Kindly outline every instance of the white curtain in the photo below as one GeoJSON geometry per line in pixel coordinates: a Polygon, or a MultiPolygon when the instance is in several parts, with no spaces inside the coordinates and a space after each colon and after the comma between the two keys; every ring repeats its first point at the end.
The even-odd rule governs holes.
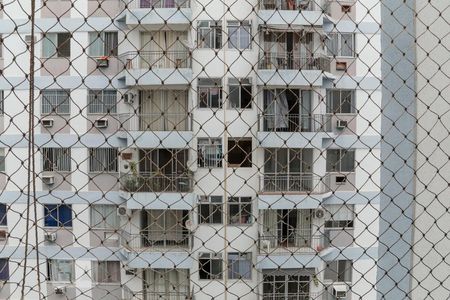
{"type": "Polygon", "coordinates": [[[57,34],[55,33],[47,33],[43,40],[43,51],[42,56],[46,58],[48,58],[53,56],[56,54],[57,42],[57,34]]]}
{"type": "Polygon", "coordinates": [[[309,210],[304,209],[301,209],[297,210],[297,222],[295,238],[295,243],[296,245],[301,247],[310,245],[311,239],[311,211],[309,210]]]}
{"type": "Polygon", "coordinates": [[[89,55],[95,57],[99,57],[104,55],[104,43],[102,39],[103,35],[101,33],[100,35],[96,32],[93,32],[89,33],[89,55]]]}
{"type": "Polygon", "coordinates": [[[110,229],[114,229],[119,228],[119,220],[117,215],[115,206],[111,205],[93,205],[91,208],[91,226],[95,228],[110,229]]]}
{"type": "Polygon", "coordinates": [[[276,128],[288,128],[288,123],[289,121],[288,116],[289,112],[289,108],[287,100],[286,91],[278,90],[277,91],[278,101],[276,101],[276,128]]]}
{"type": "Polygon", "coordinates": [[[278,234],[278,215],[277,210],[271,209],[266,209],[268,210],[264,210],[263,217],[263,235],[262,240],[266,239],[270,241],[270,246],[274,248],[277,244],[278,234]]]}
{"type": "Polygon", "coordinates": [[[69,282],[73,281],[74,267],[74,262],[70,260],[49,260],[50,276],[51,281],[62,282],[69,282]]]}
{"type": "Polygon", "coordinates": [[[182,270],[154,269],[156,270],[147,269],[146,272],[147,291],[151,293],[155,293],[158,295],[154,297],[147,297],[150,299],[166,299],[170,300],[175,299],[180,299],[183,297],[176,297],[175,294],[179,293],[183,294],[187,294],[189,291],[189,282],[188,277],[187,270],[182,270]],[[174,295],[171,298],[170,294],[174,295]]]}

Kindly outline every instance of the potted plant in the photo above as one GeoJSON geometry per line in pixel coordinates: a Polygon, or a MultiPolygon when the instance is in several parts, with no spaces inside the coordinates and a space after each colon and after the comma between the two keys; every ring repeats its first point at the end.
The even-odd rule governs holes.
{"type": "Polygon", "coordinates": [[[127,191],[132,192],[137,191],[139,188],[139,178],[137,168],[137,163],[133,161],[132,160],[129,164],[130,174],[126,177],[124,182],[124,186],[127,191]]]}

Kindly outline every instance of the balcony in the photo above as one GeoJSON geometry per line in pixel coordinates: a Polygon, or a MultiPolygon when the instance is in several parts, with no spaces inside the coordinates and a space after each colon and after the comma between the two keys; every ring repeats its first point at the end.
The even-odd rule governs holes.
{"type": "Polygon", "coordinates": [[[130,29],[153,30],[164,30],[166,25],[170,25],[170,30],[183,30],[189,28],[192,14],[189,0],[123,0],[124,4],[121,8],[122,13],[118,16],[117,20],[125,23],[130,29]]]}
{"type": "Polygon", "coordinates": [[[142,231],[141,233],[137,234],[131,234],[125,231],[122,231],[121,238],[121,245],[126,248],[135,251],[139,252],[146,251],[155,251],[179,249],[188,249],[190,245],[191,234],[186,230],[182,230],[180,227],[180,230],[167,229],[142,231]]]}
{"type": "Polygon", "coordinates": [[[271,132],[331,132],[331,116],[322,114],[265,114],[257,116],[260,121],[259,124],[258,131],[271,132]]]}
{"type": "Polygon", "coordinates": [[[330,71],[331,58],[328,57],[322,54],[317,54],[303,55],[290,52],[279,53],[273,52],[264,52],[259,59],[259,69],[280,70],[294,70],[298,71],[305,70],[319,70],[327,72],[331,72],[330,71]]]}
{"type": "Polygon", "coordinates": [[[120,57],[120,61],[122,62],[126,69],[156,69],[160,68],[164,69],[185,68],[191,68],[191,53],[188,51],[132,51],[124,53],[120,57]]]}
{"type": "Polygon", "coordinates": [[[131,131],[192,131],[192,115],[189,113],[169,113],[161,112],[163,113],[143,114],[138,114],[132,113],[119,115],[120,126],[120,130],[131,131]]]}
{"type": "Polygon", "coordinates": [[[133,51],[127,52],[119,56],[119,60],[123,67],[124,72],[119,79],[125,79],[125,85],[133,87],[137,85],[144,86],[159,86],[164,85],[187,86],[192,80],[193,76],[191,66],[192,57],[191,52],[186,50],[176,51],[133,51]]]}
{"type": "Polygon", "coordinates": [[[295,193],[318,194],[323,194],[330,191],[330,177],[327,175],[323,177],[318,176],[312,173],[292,173],[288,174],[276,173],[266,173],[261,177],[260,192],[265,193],[295,193]]]}
{"type": "Polygon", "coordinates": [[[304,0],[263,0],[259,2],[260,8],[260,9],[265,10],[283,10],[306,11],[310,11],[314,9],[314,2],[316,1],[304,0]]]}
{"type": "Polygon", "coordinates": [[[319,252],[325,248],[326,244],[325,239],[323,235],[312,235],[311,230],[294,230],[296,231],[288,234],[289,235],[277,236],[269,236],[263,234],[259,236],[258,245],[260,255],[261,254],[287,254],[310,253],[314,253],[319,252]]]}
{"type": "Polygon", "coordinates": [[[192,191],[192,175],[184,174],[167,174],[149,173],[141,172],[137,174],[121,174],[120,179],[121,185],[121,189],[127,192],[134,193],[150,192],[151,193],[169,193],[173,192],[178,193],[187,193],[192,191]]]}

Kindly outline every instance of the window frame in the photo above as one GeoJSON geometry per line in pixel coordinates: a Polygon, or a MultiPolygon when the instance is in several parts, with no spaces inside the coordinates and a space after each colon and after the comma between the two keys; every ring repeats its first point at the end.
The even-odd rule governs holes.
{"type": "Polygon", "coordinates": [[[3,116],[4,114],[4,105],[5,95],[4,90],[0,90],[0,116],[3,116]]]}
{"type": "Polygon", "coordinates": [[[95,32],[89,32],[89,41],[88,54],[90,57],[97,58],[105,56],[106,57],[118,57],[118,31],[105,31],[99,32],[93,31],[95,32]],[[99,38],[100,39],[101,47],[100,53],[93,53],[93,47],[99,38]],[[113,45],[107,45],[108,40],[107,35],[112,35],[113,37],[112,41],[113,45]],[[108,48],[112,49],[108,54],[108,48]]]}
{"type": "Polygon", "coordinates": [[[252,50],[252,25],[250,20],[239,21],[237,20],[227,21],[228,49],[247,50],[252,50]],[[242,34],[247,34],[246,48],[241,45],[242,39],[243,38],[242,34]],[[237,45],[233,44],[231,37],[236,33],[236,39],[237,45]]]}
{"type": "Polygon", "coordinates": [[[42,168],[43,172],[71,172],[72,159],[71,158],[71,148],[63,148],[45,147],[41,149],[42,153],[42,168]],[[68,166],[64,165],[64,168],[60,168],[58,164],[58,159],[64,158],[67,165],[68,166]]]}
{"type": "Polygon", "coordinates": [[[223,274],[224,270],[223,263],[224,261],[221,253],[211,253],[201,252],[198,257],[199,275],[199,280],[222,280],[223,278],[223,274]],[[213,273],[214,269],[214,263],[218,269],[219,273],[213,273]],[[206,269],[204,269],[207,264],[209,264],[209,271],[203,271],[206,269]],[[207,278],[203,278],[201,277],[203,273],[206,274],[207,278]]]}
{"type": "Polygon", "coordinates": [[[223,109],[223,89],[222,80],[219,78],[198,78],[197,96],[198,100],[198,109],[223,109]],[[211,92],[214,90],[218,90],[218,106],[212,106],[214,100],[212,98],[213,94],[211,92]],[[202,94],[205,93],[207,97],[206,102],[202,100],[202,94]]]}
{"type": "Polygon", "coordinates": [[[222,138],[197,138],[197,164],[199,168],[223,168],[223,147],[222,138]],[[215,165],[211,163],[215,160],[213,159],[205,159],[207,150],[215,150],[210,153],[215,152],[216,157],[215,165]],[[202,143],[205,141],[206,143],[202,143]]]}
{"type": "Polygon", "coordinates": [[[324,273],[324,281],[330,281],[335,283],[338,282],[350,282],[351,284],[353,277],[353,264],[352,260],[336,260],[334,261],[327,262],[327,264],[324,273]],[[347,271],[347,275],[351,278],[346,278],[350,280],[345,280],[346,274],[347,271]],[[336,264],[335,267],[331,268],[332,264],[336,264]],[[346,265],[344,266],[342,265],[342,261],[346,265]],[[340,276],[344,276],[343,280],[339,280],[343,278],[340,276]],[[332,278],[328,278],[330,274],[332,278]],[[341,268],[345,268],[342,271],[341,268]],[[336,272],[334,270],[335,268],[336,272]]]}
{"type": "MultiPolygon", "coordinates": [[[[51,33],[46,33],[43,35],[42,46],[42,58],[69,58],[70,60],[71,54],[71,44],[72,34],[69,32],[53,32],[51,33]],[[67,45],[65,45],[68,41],[68,49],[68,53],[62,53],[61,50],[61,46],[66,46],[67,48],[67,45]],[[52,47],[54,52],[55,53],[51,54],[47,55],[45,49],[47,47],[52,47]],[[48,36],[49,35],[53,35],[53,38],[56,34],[56,46],[53,42],[48,36]],[[64,40],[64,42],[60,41],[61,37],[61,35],[65,35],[69,37],[69,38],[64,40]],[[46,43],[51,43],[46,46],[45,42],[46,43]]],[[[64,49],[65,52],[67,49],[64,49]]]]}
{"type": "Polygon", "coordinates": [[[234,109],[251,110],[253,106],[253,87],[252,83],[251,78],[244,78],[240,79],[230,78],[228,84],[228,108],[230,109],[234,109]],[[250,101],[249,101],[247,106],[243,107],[242,103],[243,93],[247,92],[250,96],[250,101]],[[237,106],[233,106],[234,101],[232,100],[232,96],[235,88],[236,89],[238,90],[238,104],[237,106]],[[246,87],[250,89],[246,91],[246,87]]]}
{"type": "Polygon", "coordinates": [[[354,205],[350,204],[343,204],[345,205],[340,205],[324,206],[325,214],[324,230],[331,229],[354,229],[354,225],[355,215],[354,205]],[[335,211],[334,210],[332,206],[338,206],[338,211],[342,210],[346,210],[347,214],[347,215],[351,214],[351,218],[344,218],[346,219],[340,218],[334,219],[336,214],[332,214],[331,211],[335,211]]]}
{"type": "Polygon", "coordinates": [[[41,107],[40,105],[41,111],[41,115],[70,115],[71,111],[71,91],[67,89],[44,89],[41,93],[41,107]],[[50,96],[55,98],[57,103],[53,103],[49,100],[50,96]],[[47,106],[51,107],[51,111],[47,111],[47,106]],[[52,95],[44,95],[48,93],[55,93],[52,95]],[[44,100],[48,103],[46,107],[44,104],[44,100]],[[64,112],[63,109],[61,109],[64,108],[64,112]],[[66,110],[67,107],[67,112],[66,110]]]}
{"type": "Polygon", "coordinates": [[[356,154],[355,149],[328,149],[326,155],[326,172],[331,173],[354,173],[356,168],[356,154]],[[342,165],[342,163],[346,155],[352,155],[353,157],[353,166],[348,171],[347,169],[343,170],[342,165]],[[332,151],[337,152],[336,157],[337,157],[337,161],[333,163],[334,162],[329,162],[330,154],[332,151]]]}
{"type": "Polygon", "coordinates": [[[9,262],[9,258],[0,258],[0,281],[8,281],[10,278],[9,262]]]}
{"type": "Polygon", "coordinates": [[[8,223],[7,219],[8,219],[7,215],[8,215],[9,206],[4,203],[0,203],[0,226],[6,227],[7,225],[8,227],[8,223]]]}
{"type": "Polygon", "coordinates": [[[106,260],[104,261],[93,261],[94,266],[92,267],[93,277],[93,282],[97,283],[98,284],[116,284],[121,282],[121,266],[120,261],[110,261],[106,260]],[[118,277],[117,281],[108,280],[113,276],[110,276],[109,273],[108,268],[109,264],[115,265],[119,266],[117,268],[117,277],[118,277]],[[99,274],[100,268],[102,271],[106,271],[101,281],[98,279],[100,278],[99,274]],[[106,281],[103,280],[106,278],[106,281]]]}
{"type": "Polygon", "coordinates": [[[328,114],[339,115],[345,115],[356,114],[356,90],[348,89],[327,89],[326,94],[326,110],[328,114]],[[345,103],[348,102],[345,95],[349,92],[351,97],[350,102],[350,112],[342,112],[344,106],[345,108],[345,103]],[[337,111],[334,110],[335,105],[335,101],[339,101],[339,110],[337,111]],[[339,92],[339,99],[335,99],[335,94],[339,92]]]}
{"type": "Polygon", "coordinates": [[[235,280],[252,280],[252,272],[253,268],[252,253],[250,252],[242,252],[244,253],[236,252],[229,252],[227,256],[228,278],[228,279],[235,280]],[[249,262],[249,271],[244,274],[237,273],[233,272],[232,266],[233,267],[236,263],[239,267],[241,262],[249,262]],[[234,256],[235,255],[237,256],[234,260],[230,259],[230,256],[234,256]]]}
{"type": "Polygon", "coordinates": [[[252,138],[246,138],[242,137],[244,138],[231,138],[228,140],[227,155],[227,167],[232,168],[252,168],[253,166],[253,154],[252,156],[253,148],[253,142],[252,138]],[[239,163],[230,163],[230,154],[234,153],[235,150],[237,152],[233,155],[238,155],[237,151],[241,152],[243,152],[239,154],[245,154],[244,160],[239,163]],[[245,147],[239,146],[239,143],[244,143],[245,141],[245,143],[250,142],[250,150],[247,154],[243,149],[245,147]]]}
{"type": "Polygon", "coordinates": [[[4,148],[0,148],[0,173],[6,173],[6,149],[4,148]]]}
{"type": "Polygon", "coordinates": [[[238,197],[234,196],[228,198],[228,225],[237,226],[242,226],[251,225],[253,222],[253,201],[252,197],[248,196],[240,196],[238,197]],[[243,214],[243,212],[249,213],[248,216],[247,222],[242,222],[243,214]],[[237,215],[235,214],[232,215],[231,210],[232,212],[232,207],[237,207],[237,215]],[[237,216],[239,221],[233,222],[233,217],[235,217],[237,216]],[[249,207],[249,209],[245,209],[245,207],[249,207]],[[233,201],[235,198],[237,201],[233,201]],[[248,201],[242,201],[246,199],[248,201]]]}
{"type": "Polygon", "coordinates": [[[197,45],[198,49],[209,49],[218,50],[222,48],[223,42],[222,21],[206,20],[202,20],[197,22],[197,45]],[[213,44],[213,47],[210,46],[213,44]]]}
{"type": "Polygon", "coordinates": [[[72,228],[73,226],[73,214],[72,205],[68,204],[44,204],[44,227],[47,228],[72,228]],[[62,208],[71,210],[70,211],[70,216],[69,220],[63,221],[61,220],[61,216],[64,215],[60,211],[62,208]],[[56,217],[53,216],[52,212],[56,212],[56,217]],[[56,225],[51,224],[56,222],[56,225]],[[53,219],[48,219],[51,218],[53,219]]]}
{"type": "Polygon", "coordinates": [[[117,115],[117,102],[118,98],[117,94],[117,90],[113,89],[106,89],[96,90],[88,89],[88,96],[87,115],[106,115],[104,114],[112,115],[117,115]],[[93,109],[94,104],[99,107],[102,109],[98,110],[93,109]],[[104,100],[107,99],[113,103],[110,103],[104,100]],[[94,103],[98,101],[100,103],[94,103]]]}
{"type": "Polygon", "coordinates": [[[119,152],[118,148],[114,148],[88,148],[89,160],[89,173],[102,174],[117,174],[119,171],[119,161],[118,156],[119,158],[119,152]],[[103,166],[103,170],[93,169],[96,164],[103,166]],[[94,157],[96,153],[101,155],[102,161],[98,158],[94,157]],[[101,153],[102,150],[106,153],[101,153]]]}
{"type": "MultiPolygon", "coordinates": [[[[73,283],[75,280],[75,261],[73,260],[59,259],[47,259],[47,280],[50,282],[56,282],[73,283]],[[59,264],[70,264],[70,279],[68,280],[56,280],[54,279],[58,279],[60,272],[58,272],[58,274],[53,274],[52,268],[52,264],[56,264],[59,266],[59,264]],[[57,278],[51,278],[55,276],[56,275],[57,278]]],[[[60,269],[60,267],[56,268],[60,269]]]]}
{"type": "Polygon", "coordinates": [[[355,33],[349,33],[351,32],[346,33],[340,32],[330,32],[332,33],[328,33],[329,38],[325,44],[326,44],[327,56],[331,57],[342,58],[355,58],[356,56],[356,38],[355,33]],[[343,45],[348,46],[343,37],[344,36],[351,36],[351,45],[349,48],[352,53],[353,54],[349,56],[347,55],[342,55],[343,51],[343,45]],[[334,50],[333,48],[334,46],[338,47],[334,50]],[[334,38],[336,38],[336,41],[333,41],[334,38]]]}
{"type": "Polygon", "coordinates": [[[199,196],[198,207],[198,215],[197,220],[199,225],[205,224],[214,225],[222,225],[224,221],[223,211],[224,207],[223,196],[212,196],[199,196]],[[208,216],[204,217],[202,214],[202,206],[207,206],[208,216]],[[215,216],[216,217],[220,215],[220,222],[216,222],[215,216]]]}
{"type": "Polygon", "coordinates": [[[117,205],[99,204],[92,204],[90,207],[90,228],[98,230],[120,230],[120,219],[117,213],[117,205]],[[102,219],[100,223],[95,222],[94,214],[98,214],[102,219]],[[110,224],[108,221],[108,217],[115,219],[115,224],[110,224]],[[106,212],[106,208],[110,209],[110,212],[106,212]]]}

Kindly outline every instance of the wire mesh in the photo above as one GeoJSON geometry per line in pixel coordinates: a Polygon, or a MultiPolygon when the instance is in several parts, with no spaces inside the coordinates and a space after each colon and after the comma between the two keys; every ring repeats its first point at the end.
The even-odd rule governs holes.
{"type": "Polygon", "coordinates": [[[449,125],[448,112],[450,4],[440,0],[33,0],[0,0],[0,299],[99,299],[144,300],[231,299],[261,300],[450,299],[449,264],[449,125]]]}

